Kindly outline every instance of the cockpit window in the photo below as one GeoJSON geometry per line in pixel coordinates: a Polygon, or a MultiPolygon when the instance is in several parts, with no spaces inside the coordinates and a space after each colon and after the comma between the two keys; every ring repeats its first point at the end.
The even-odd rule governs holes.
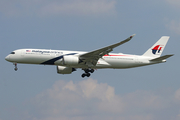
{"type": "Polygon", "coordinates": [[[15,54],[15,52],[11,52],[10,54],[15,54]]]}

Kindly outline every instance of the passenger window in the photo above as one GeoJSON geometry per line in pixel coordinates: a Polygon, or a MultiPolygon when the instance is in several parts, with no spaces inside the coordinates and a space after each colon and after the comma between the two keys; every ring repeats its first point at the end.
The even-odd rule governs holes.
{"type": "Polygon", "coordinates": [[[15,54],[15,52],[11,52],[10,54],[15,54]]]}

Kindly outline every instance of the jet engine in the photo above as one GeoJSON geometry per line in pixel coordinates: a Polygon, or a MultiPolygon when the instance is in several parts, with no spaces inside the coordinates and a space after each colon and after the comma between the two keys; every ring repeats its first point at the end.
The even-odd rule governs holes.
{"type": "Polygon", "coordinates": [[[70,74],[74,71],[76,71],[76,69],[74,68],[62,66],[57,66],[57,73],[62,74],[70,74]]]}
{"type": "Polygon", "coordinates": [[[63,56],[63,64],[66,65],[77,65],[79,62],[79,57],[75,56],[68,55],[70,56],[63,56]]]}

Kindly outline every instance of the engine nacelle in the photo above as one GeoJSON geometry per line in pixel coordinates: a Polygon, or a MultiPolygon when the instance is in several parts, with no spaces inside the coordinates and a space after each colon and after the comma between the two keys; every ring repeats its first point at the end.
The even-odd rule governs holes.
{"type": "Polygon", "coordinates": [[[70,56],[63,56],[63,64],[66,65],[77,65],[79,62],[79,57],[68,55],[70,56]]]}
{"type": "Polygon", "coordinates": [[[57,73],[62,74],[71,74],[74,70],[75,72],[75,69],[70,67],[61,66],[57,66],[57,73]]]}

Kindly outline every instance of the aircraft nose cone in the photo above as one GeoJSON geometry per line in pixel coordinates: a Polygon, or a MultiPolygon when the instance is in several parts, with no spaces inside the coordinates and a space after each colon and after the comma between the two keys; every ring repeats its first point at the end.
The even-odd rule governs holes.
{"type": "Polygon", "coordinates": [[[10,61],[10,59],[9,55],[5,57],[6,62],[7,61],[10,61]]]}

